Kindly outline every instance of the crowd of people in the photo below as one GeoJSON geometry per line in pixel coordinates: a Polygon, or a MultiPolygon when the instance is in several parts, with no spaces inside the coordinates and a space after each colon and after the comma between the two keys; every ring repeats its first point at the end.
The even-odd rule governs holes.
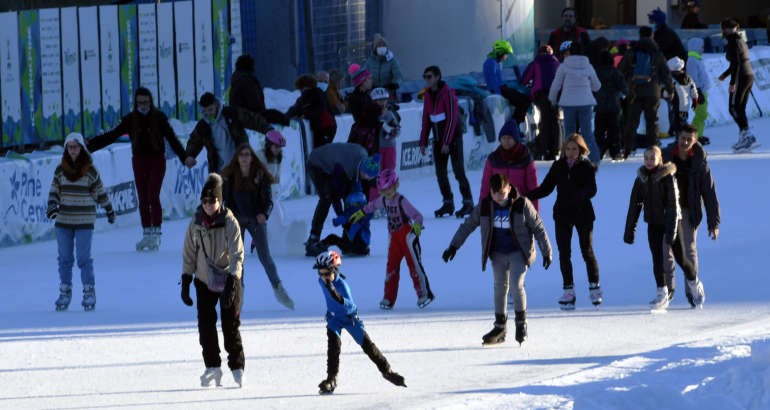
{"type": "MultiPolygon", "coordinates": [[[[328,376],[318,387],[322,393],[334,392],[339,364],[341,328],[349,332],[389,382],[405,387],[404,378],[395,372],[365,332],[349,287],[340,271],[341,256],[331,245],[347,255],[369,255],[371,217],[386,217],[389,239],[384,290],[379,308],[390,311],[396,304],[401,262],[406,259],[420,308],[426,308],[435,298],[422,262],[420,239],[426,218],[399,190],[395,145],[401,131],[397,91],[402,81],[400,66],[385,38],[377,34],[365,64],[352,64],[346,69],[354,89],[343,96],[344,73],[338,70],[298,76],[293,86],[302,94],[286,113],[267,108],[251,55],[238,57],[228,105],[207,91],[198,99],[202,114],[183,148],[165,115],[154,106],[149,90],[139,87],[134,94],[134,109],[114,129],[88,140],[75,132],[67,136],[62,160],[52,180],[47,216],[55,222],[59,258],[60,292],[55,309],[66,310],[71,302],[73,251],[82,275],[84,309],[94,310],[96,300],[90,251],[96,204],[105,208],[110,224],[116,218],[90,154],[115,142],[122,135],[129,135],[143,234],[136,251],[157,251],[160,246],[162,211],[159,195],[165,172],[167,145],[186,167],[195,167],[198,154],[205,148],[210,172],[184,238],[181,299],[191,307],[190,287],[194,284],[200,340],[205,367],[201,385],[220,384],[222,376],[216,322],[219,303],[228,365],[238,386],[243,385],[245,360],[239,329],[244,283],[245,231],[249,235],[278,302],[292,310],[295,305],[282,283],[271,254],[269,222],[283,219],[278,193],[284,136],[270,124],[287,124],[291,118],[307,119],[313,136],[306,169],[318,197],[304,254],[313,258],[327,306],[328,376]],[[337,114],[350,113],[354,121],[347,142],[335,142],[337,114]],[[342,235],[321,236],[330,209],[335,210],[334,226],[342,226],[342,235]],[[264,134],[264,148],[256,151],[249,143],[246,128],[264,134]]],[[[432,154],[443,204],[433,215],[465,217],[441,258],[450,262],[473,230],[481,227],[482,271],[491,260],[494,282],[494,328],[481,339],[487,346],[505,342],[509,304],[514,309],[515,341],[527,340],[525,276],[539,249],[546,270],[552,263],[552,248],[540,214],[539,200],[557,191],[553,214],[564,291],[557,304],[564,310],[575,309],[576,295],[571,256],[572,231],[576,229],[588,276],[589,301],[596,306],[602,303],[598,261],[593,248],[594,211],[591,200],[597,193],[596,173],[605,153],[616,159],[627,158],[637,147],[646,149],[632,189],[623,240],[632,245],[638,218],[643,208],[657,292],[650,308],[664,310],[675,295],[674,261],[684,270],[686,299],[695,308],[705,302],[704,284],[698,279],[696,238],[705,205],[709,235],[716,241],[720,220],[719,205],[703,145],[709,142],[703,135],[709,79],[700,60],[704,42],[690,39],[687,53],[659,8],[648,15],[652,26],[640,27],[638,41],[591,41],[586,30],[576,25],[574,8],[563,9],[563,26],[554,31],[522,75],[522,85],[503,82],[500,65],[514,52],[507,41],[496,41],[482,66],[488,90],[507,99],[514,111],[499,131],[499,145],[487,156],[475,205],[463,160],[463,132],[455,90],[443,80],[439,66],[424,68],[422,128],[418,145],[423,155],[432,154]],[[672,144],[661,150],[657,130],[657,111],[661,97],[669,101],[672,144]],[[519,127],[533,102],[541,113],[538,137],[528,146],[519,127]],[[457,213],[447,174],[450,159],[463,201],[457,213]],[[534,158],[554,161],[544,179],[539,182],[534,158]],[[641,114],[645,115],[647,136],[639,140],[635,137],[641,114]],[[692,125],[687,120],[690,109],[697,109],[692,125]]],[[[755,142],[744,111],[753,80],[746,44],[736,32],[738,25],[733,19],[722,22],[730,67],[719,80],[730,78],[730,111],[741,131],[735,150],[748,150],[755,142]]]]}

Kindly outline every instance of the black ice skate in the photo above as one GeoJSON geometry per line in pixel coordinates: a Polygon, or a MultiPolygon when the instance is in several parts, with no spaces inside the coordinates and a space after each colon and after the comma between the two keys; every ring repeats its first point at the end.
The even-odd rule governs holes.
{"type": "Polygon", "coordinates": [[[332,394],[336,388],[337,384],[336,378],[332,378],[330,379],[326,379],[324,380],[318,385],[319,389],[319,394],[332,394]]]}
{"type": "Polygon", "coordinates": [[[318,238],[311,235],[308,240],[305,244],[306,251],[305,256],[314,257],[326,251],[328,246],[321,242],[318,238]]]}
{"type": "Polygon", "coordinates": [[[463,218],[468,215],[470,215],[473,210],[473,204],[472,200],[469,201],[464,199],[462,208],[458,210],[454,215],[458,218],[463,218]]]}
{"type": "Polygon", "coordinates": [[[93,285],[84,285],[83,290],[83,294],[82,305],[85,311],[93,311],[95,307],[96,298],[95,297],[95,290],[93,285]]]}
{"type": "Polygon", "coordinates": [[[482,346],[490,346],[499,344],[505,342],[506,333],[506,329],[507,315],[499,314],[495,314],[495,323],[493,329],[482,337],[482,346]]]}
{"type": "Polygon", "coordinates": [[[56,311],[62,311],[67,310],[69,305],[71,301],[71,296],[72,292],[71,289],[71,285],[66,284],[62,283],[60,286],[60,293],[58,299],[55,301],[56,311]]]}
{"type": "Polygon", "coordinates": [[[452,201],[446,201],[445,199],[442,206],[433,213],[436,218],[440,218],[444,216],[451,215],[454,213],[454,205],[452,201]]]}
{"type": "Polygon", "coordinates": [[[390,370],[390,371],[383,373],[383,377],[387,380],[393,384],[397,386],[407,387],[405,383],[405,380],[403,376],[390,370]]]}
{"type": "Polygon", "coordinates": [[[516,311],[515,314],[515,339],[520,345],[527,339],[527,335],[526,312],[520,312],[516,311]]]}

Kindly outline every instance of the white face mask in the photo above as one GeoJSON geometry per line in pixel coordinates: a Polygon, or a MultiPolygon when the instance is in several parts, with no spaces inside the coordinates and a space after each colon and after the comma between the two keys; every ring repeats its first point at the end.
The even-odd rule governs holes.
{"type": "Polygon", "coordinates": [[[324,82],[318,82],[317,85],[321,90],[325,92],[326,91],[328,87],[328,83],[324,82]]]}
{"type": "Polygon", "coordinates": [[[380,46],[376,48],[376,53],[381,56],[382,56],[386,55],[387,51],[387,47],[383,46],[380,46]]]}
{"type": "Polygon", "coordinates": [[[137,107],[137,111],[142,114],[145,115],[147,115],[149,113],[150,109],[149,107],[145,109],[144,109],[137,107]]]}

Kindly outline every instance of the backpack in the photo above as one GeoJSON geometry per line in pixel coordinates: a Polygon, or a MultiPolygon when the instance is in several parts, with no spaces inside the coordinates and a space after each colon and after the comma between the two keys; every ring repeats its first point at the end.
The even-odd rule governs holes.
{"type": "Polygon", "coordinates": [[[635,51],[635,62],[631,78],[633,85],[641,85],[650,83],[652,80],[652,56],[650,53],[639,50],[635,51]]]}

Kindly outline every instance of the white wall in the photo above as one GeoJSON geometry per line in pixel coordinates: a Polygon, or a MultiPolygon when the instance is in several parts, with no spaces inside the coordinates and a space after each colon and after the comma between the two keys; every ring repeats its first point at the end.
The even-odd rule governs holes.
{"type": "Polygon", "coordinates": [[[494,41],[500,39],[500,2],[492,0],[388,0],[383,3],[383,32],[400,63],[405,79],[419,79],[427,65],[438,65],[444,75],[453,75],[475,71],[481,71],[483,62],[494,41]]]}

